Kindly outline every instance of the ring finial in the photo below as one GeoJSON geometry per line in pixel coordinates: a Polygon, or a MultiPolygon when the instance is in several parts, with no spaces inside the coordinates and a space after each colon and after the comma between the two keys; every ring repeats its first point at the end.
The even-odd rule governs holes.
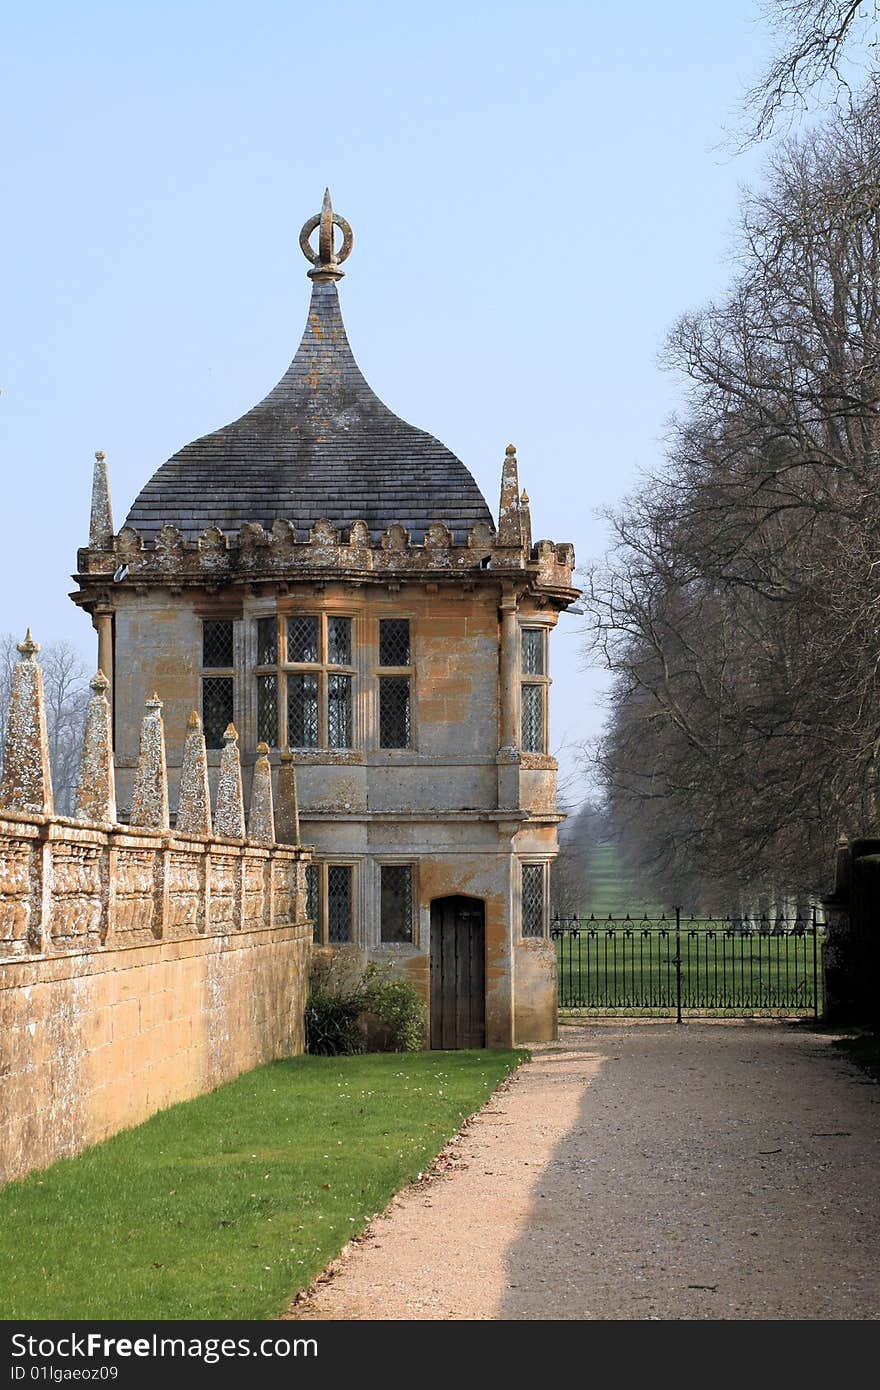
{"type": "Polygon", "coordinates": [[[300,234],[300,246],[307,260],[311,262],[312,267],[308,272],[309,277],[317,282],[338,281],[345,273],[339,266],[350,254],[353,243],[353,234],[349,223],[333,211],[329,188],[325,190],[321,213],[313,216],[305,223],[300,234]],[[318,251],[314,251],[310,243],[310,237],[316,228],[320,229],[318,251]],[[334,226],[339,228],[342,235],[342,244],[337,252],[334,245],[334,226]]]}

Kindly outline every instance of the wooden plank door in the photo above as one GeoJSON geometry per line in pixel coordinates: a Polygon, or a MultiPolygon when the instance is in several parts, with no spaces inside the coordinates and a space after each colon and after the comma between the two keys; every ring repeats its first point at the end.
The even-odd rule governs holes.
{"type": "Polygon", "coordinates": [[[481,900],[460,896],[433,900],[431,907],[431,1046],[435,1049],[481,1048],[485,1046],[485,936],[484,905],[481,900]]]}

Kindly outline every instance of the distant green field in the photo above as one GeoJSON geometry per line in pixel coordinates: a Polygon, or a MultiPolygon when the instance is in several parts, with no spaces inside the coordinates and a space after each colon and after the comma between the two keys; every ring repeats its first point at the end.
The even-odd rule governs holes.
{"type": "Polygon", "coordinates": [[[587,851],[588,865],[588,892],[580,912],[587,916],[591,914],[598,918],[624,916],[628,913],[632,916],[659,916],[663,910],[662,906],[644,897],[623,866],[616,845],[606,842],[596,844],[587,851]]]}

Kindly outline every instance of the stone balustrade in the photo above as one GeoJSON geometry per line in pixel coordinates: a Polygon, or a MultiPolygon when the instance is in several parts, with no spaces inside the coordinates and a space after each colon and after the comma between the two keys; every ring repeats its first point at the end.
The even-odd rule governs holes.
{"type": "MultiPolygon", "coordinates": [[[[49,1163],[146,1116],[163,1106],[200,1093],[254,1065],[303,1051],[303,1010],[312,931],[306,919],[305,869],[310,850],[276,843],[268,760],[256,760],[247,835],[236,730],[227,730],[225,766],[212,827],[204,741],[197,714],[190,720],[177,826],[170,828],[161,701],[155,696],[146,702],[131,824],[117,825],[107,684],[100,672],[92,683],[75,817],[54,816],[38,647],[27,634],[13,678],[9,728],[0,793],[0,1112],[0,1182],[49,1163]]],[[[296,796],[291,766],[284,781],[285,826],[296,830],[296,796]]]]}
{"type": "Polygon", "coordinates": [[[54,816],[38,648],[28,632],[13,677],[9,729],[0,794],[0,959],[112,946],[136,945],[188,935],[297,924],[305,915],[304,867],[309,855],[298,846],[276,846],[269,759],[259,757],[254,769],[248,840],[236,729],[226,731],[213,835],[204,738],[197,713],[191,716],[176,829],[170,829],[161,700],[155,695],[146,701],[130,825],[115,824],[115,798],[107,682],[101,671],[94,677],[85,731],[75,818],[54,816]]]}

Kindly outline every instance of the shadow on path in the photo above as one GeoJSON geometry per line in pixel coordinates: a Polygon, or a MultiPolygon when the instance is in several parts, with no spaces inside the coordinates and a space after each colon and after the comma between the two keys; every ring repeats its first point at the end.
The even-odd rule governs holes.
{"type": "Polygon", "coordinates": [[[507,1286],[493,1316],[502,1319],[871,1319],[880,1317],[880,1090],[834,1051],[828,1036],[778,1023],[598,1025],[565,1029],[557,1069],[550,1050],[536,1053],[549,1086],[555,1071],[571,1085],[580,1061],[586,1084],[567,1131],[540,1172],[505,1258],[507,1286]]]}

